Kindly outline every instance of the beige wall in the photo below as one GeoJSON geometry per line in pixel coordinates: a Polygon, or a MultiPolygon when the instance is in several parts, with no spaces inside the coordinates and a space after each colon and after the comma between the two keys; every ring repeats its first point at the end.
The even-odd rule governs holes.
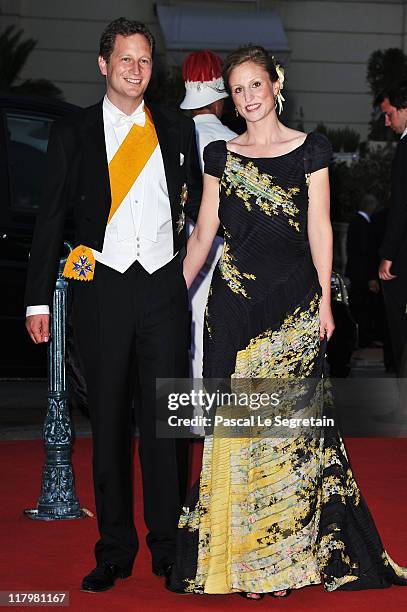
{"type": "Polygon", "coordinates": [[[21,76],[25,78],[48,78],[61,88],[67,101],[83,106],[92,104],[102,96],[104,91],[104,83],[97,66],[97,57],[100,34],[109,21],[119,16],[124,16],[145,22],[151,29],[157,39],[159,50],[163,56],[164,48],[160,30],[153,9],[153,2],[149,0],[0,0],[0,13],[1,27],[13,23],[24,29],[26,35],[39,41],[21,76]]]}
{"type": "Polygon", "coordinates": [[[287,73],[287,85],[293,116],[297,116],[302,105],[306,130],[312,129],[319,120],[332,127],[341,127],[348,125],[359,131],[366,138],[371,111],[371,98],[366,80],[366,62],[373,51],[390,47],[402,47],[404,40],[404,18],[405,2],[385,0],[375,1],[326,0],[320,1],[276,1],[286,31],[292,52],[287,73]]]}
{"type": "MultiPolygon", "coordinates": [[[[405,0],[319,0],[265,0],[259,3],[263,9],[275,8],[280,14],[291,49],[290,59],[287,68],[286,110],[283,117],[293,125],[297,121],[302,106],[306,131],[312,129],[319,120],[332,127],[352,126],[365,138],[370,115],[371,99],[366,81],[366,62],[371,52],[379,48],[400,47],[407,51],[406,27],[407,21],[405,0]]],[[[7,0],[0,0],[1,25],[16,23],[29,36],[38,39],[38,45],[24,71],[22,77],[49,78],[62,88],[68,101],[82,105],[93,103],[103,92],[103,81],[97,71],[96,58],[100,33],[108,21],[120,15],[142,20],[148,24],[157,38],[159,56],[163,61],[165,53],[161,31],[154,13],[152,0],[7,0]]],[[[171,4],[227,6],[232,10],[256,10],[256,2],[219,0],[203,2],[193,2],[186,0],[170,0],[171,4]]]]}

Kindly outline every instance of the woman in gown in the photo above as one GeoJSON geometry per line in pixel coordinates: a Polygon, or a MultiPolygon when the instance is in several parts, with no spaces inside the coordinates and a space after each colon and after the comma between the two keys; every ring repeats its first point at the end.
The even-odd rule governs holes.
{"type": "MultiPolygon", "coordinates": [[[[205,259],[220,222],[226,235],[222,257],[214,273],[207,306],[204,345],[204,378],[250,379],[321,378],[326,340],[332,335],[334,327],[330,305],[332,237],[329,214],[329,187],[328,168],[332,153],[328,139],[317,133],[306,134],[287,128],[278,121],[276,110],[282,102],[283,73],[263,47],[242,47],[227,58],[223,75],[237,110],[247,123],[247,131],[230,142],[214,141],[204,150],[204,192],[197,225],[189,240],[183,271],[189,286],[205,259]]],[[[407,584],[407,569],[397,565],[384,549],[368,509],[355,482],[340,435],[331,428],[320,435],[304,432],[288,437],[221,437],[214,433],[205,439],[200,482],[193,488],[180,517],[176,560],[166,588],[181,593],[240,593],[251,599],[260,599],[266,593],[285,597],[291,590],[323,582],[325,590],[381,588],[394,584],[407,584]]]]}

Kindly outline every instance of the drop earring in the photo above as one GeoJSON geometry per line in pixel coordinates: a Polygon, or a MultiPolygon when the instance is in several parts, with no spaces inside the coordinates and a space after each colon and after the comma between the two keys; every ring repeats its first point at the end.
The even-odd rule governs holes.
{"type": "Polygon", "coordinates": [[[236,117],[239,117],[239,113],[236,107],[235,108],[236,117]]]}

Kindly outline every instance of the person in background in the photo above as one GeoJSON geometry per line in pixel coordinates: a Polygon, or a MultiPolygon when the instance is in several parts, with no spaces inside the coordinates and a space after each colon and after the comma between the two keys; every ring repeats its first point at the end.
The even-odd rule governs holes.
{"type": "Polygon", "coordinates": [[[383,361],[386,372],[394,372],[395,368],[394,363],[392,347],[383,294],[382,286],[378,274],[378,270],[380,263],[380,248],[383,241],[386,230],[389,205],[387,201],[375,211],[371,218],[371,227],[369,249],[369,261],[370,269],[368,286],[370,291],[373,302],[373,325],[377,339],[383,343],[383,361]]]}
{"type": "MultiPolygon", "coordinates": [[[[202,172],[203,172],[203,151],[207,144],[214,141],[221,140],[227,141],[236,137],[236,133],[232,131],[221,122],[224,105],[224,99],[228,97],[222,78],[222,72],[221,59],[208,49],[189,54],[183,64],[182,71],[186,92],[180,108],[191,111],[195,126],[197,144],[202,172]]],[[[202,378],[203,352],[204,315],[210,285],[214,269],[220,257],[223,246],[223,240],[221,235],[217,235],[204,265],[189,290],[190,302],[192,313],[191,373],[193,378],[202,378]]],[[[194,223],[189,219],[187,228],[189,235],[193,231],[194,223]]]]}
{"type": "Polygon", "coordinates": [[[374,333],[372,327],[373,309],[372,293],[369,288],[369,282],[370,262],[369,262],[371,238],[371,217],[377,207],[378,202],[376,197],[371,194],[365,194],[361,201],[359,209],[349,224],[347,238],[347,263],[345,273],[351,283],[349,295],[350,310],[358,325],[359,335],[359,347],[367,347],[373,340],[374,333]]]}
{"type": "Polygon", "coordinates": [[[382,282],[383,290],[396,370],[400,377],[403,370],[403,354],[405,350],[407,335],[407,175],[407,82],[383,95],[380,108],[385,115],[385,122],[400,138],[393,161],[391,176],[391,199],[387,222],[386,232],[380,250],[381,261],[379,268],[379,277],[382,282]]]}

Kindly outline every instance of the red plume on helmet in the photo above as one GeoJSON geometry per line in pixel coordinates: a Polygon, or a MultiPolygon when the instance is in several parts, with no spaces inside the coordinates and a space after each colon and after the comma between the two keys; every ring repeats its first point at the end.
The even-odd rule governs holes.
{"type": "Polygon", "coordinates": [[[184,61],[182,68],[182,75],[185,83],[186,95],[180,106],[183,109],[194,109],[201,108],[223,98],[227,97],[222,76],[222,63],[220,57],[209,50],[205,50],[190,53],[184,61]]]}
{"type": "Polygon", "coordinates": [[[202,51],[191,53],[185,60],[182,67],[182,75],[184,81],[204,82],[219,78],[222,74],[221,58],[209,50],[204,50],[202,51]]]}

